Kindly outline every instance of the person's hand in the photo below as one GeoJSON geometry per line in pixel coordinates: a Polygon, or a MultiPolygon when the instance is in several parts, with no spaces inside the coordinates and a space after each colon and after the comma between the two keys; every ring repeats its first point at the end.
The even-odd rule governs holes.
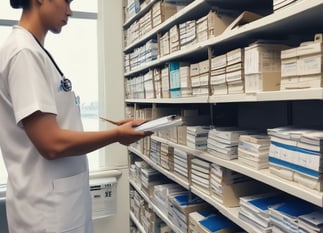
{"type": "Polygon", "coordinates": [[[133,129],[137,126],[138,126],[148,120],[146,120],[141,119],[133,120],[125,119],[127,120],[116,121],[121,124],[120,125],[118,128],[119,136],[118,140],[120,144],[126,145],[130,145],[130,144],[135,142],[143,138],[144,137],[149,136],[153,134],[153,132],[147,131],[140,131],[133,129]]]}

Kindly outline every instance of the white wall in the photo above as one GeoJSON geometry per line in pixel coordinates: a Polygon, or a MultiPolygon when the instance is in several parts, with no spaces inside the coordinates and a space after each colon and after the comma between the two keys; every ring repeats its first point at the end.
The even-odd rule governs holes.
{"type": "MultiPolygon", "coordinates": [[[[112,119],[123,119],[125,115],[124,112],[124,93],[123,70],[123,55],[122,57],[123,43],[122,26],[123,24],[122,1],[118,0],[109,1],[105,0],[99,0],[98,13],[99,63],[99,76],[104,78],[100,78],[100,88],[105,88],[99,92],[106,94],[100,96],[100,115],[112,119]]],[[[95,220],[95,233],[126,233],[130,232],[129,208],[129,200],[128,165],[127,148],[117,143],[104,148],[105,153],[104,157],[106,161],[106,166],[110,169],[118,169],[123,173],[118,180],[117,193],[117,215],[109,218],[99,220],[95,220]]],[[[105,128],[114,127],[103,122],[105,128]]]]}
{"type": "Polygon", "coordinates": [[[122,173],[118,180],[117,193],[117,215],[101,219],[94,220],[94,225],[95,233],[130,233],[129,206],[129,188],[128,169],[124,169],[120,170],[122,173]]]}

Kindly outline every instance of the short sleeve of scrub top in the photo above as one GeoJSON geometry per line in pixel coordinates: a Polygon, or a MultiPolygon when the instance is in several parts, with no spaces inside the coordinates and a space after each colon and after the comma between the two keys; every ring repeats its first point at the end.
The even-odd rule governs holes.
{"type": "Polygon", "coordinates": [[[46,62],[41,55],[35,53],[28,49],[21,49],[12,60],[11,69],[9,75],[9,89],[11,96],[16,122],[20,125],[21,120],[38,110],[42,112],[46,112],[55,114],[57,113],[54,95],[52,85],[54,84],[48,78],[53,76],[42,67],[49,67],[43,64],[46,62]]]}

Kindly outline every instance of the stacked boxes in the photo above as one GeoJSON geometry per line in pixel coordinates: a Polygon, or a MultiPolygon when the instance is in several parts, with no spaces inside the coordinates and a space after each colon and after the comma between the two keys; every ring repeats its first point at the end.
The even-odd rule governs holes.
{"type": "Polygon", "coordinates": [[[196,95],[201,96],[208,96],[209,94],[209,61],[208,59],[200,62],[199,63],[199,75],[200,85],[198,93],[196,93],[196,95]]]}
{"type": "Polygon", "coordinates": [[[140,10],[140,1],[138,0],[128,0],[126,5],[125,12],[125,16],[126,16],[125,18],[126,20],[136,15],[140,10]]]}
{"type": "Polygon", "coordinates": [[[287,48],[287,46],[279,44],[273,44],[257,42],[245,48],[244,71],[245,69],[245,93],[255,93],[265,91],[274,91],[280,89],[281,69],[280,55],[282,50],[287,48]]]}
{"type": "Polygon", "coordinates": [[[161,222],[161,220],[149,206],[148,203],[145,203],[143,211],[141,213],[141,223],[146,233],[154,233],[158,229],[161,222]]]}
{"type": "Polygon", "coordinates": [[[210,162],[197,158],[193,158],[191,161],[191,167],[190,171],[191,173],[190,175],[193,186],[198,186],[196,187],[202,188],[200,189],[208,194],[209,194],[210,180],[210,162]]]}
{"type": "Polygon", "coordinates": [[[303,43],[299,47],[285,50],[281,51],[281,60],[282,58],[281,67],[282,74],[281,87],[282,90],[287,89],[314,88],[319,88],[323,86],[322,79],[322,50],[323,52],[322,43],[322,34],[316,34],[313,42],[303,43]]]}
{"type": "Polygon", "coordinates": [[[153,71],[150,70],[150,71],[145,74],[144,75],[144,82],[145,98],[148,99],[155,98],[154,82],[153,75],[153,71]]]}
{"type": "Polygon", "coordinates": [[[144,200],[137,191],[133,190],[130,193],[130,209],[135,216],[138,220],[140,223],[141,219],[141,212],[142,212],[145,201],[144,200]]]}
{"type": "Polygon", "coordinates": [[[128,80],[129,84],[129,86],[132,91],[129,92],[130,95],[132,95],[128,97],[131,98],[144,98],[144,87],[143,76],[139,76],[128,80]]]}
{"type": "Polygon", "coordinates": [[[226,233],[243,232],[237,225],[227,218],[221,214],[216,210],[200,210],[202,211],[198,211],[190,213],[189,216],[190,223],[189,228],[189,233],[226,233]]]}
{"type": "Polygon", "coordinates": [[[129,45],[136,40],[139,39],[140,35],[140,26],[139,21],[135,21],[134,23],[130,25],[130,27],[126,30],[125,37],[126,37],[125,40],[125,45],[127,46],[129,45]]]}
{"type": "Polygon", "coordinates": [[[124,57],[124,72],[126,73],[131,71],[130,58],[130,54],[125,54],[124,57]]]}
{"type": "Polygon", "coordinates": [[[150,160],[159,165],[161,160],[161,142],[151,139],[150,156],[150,160]]]}
{"type": "Polygon", "coordinates": [[[226,58],[226,54],[222,55],[220,55],[212,58],[211,61],[210,83],[211,89],[211,95],[220,95],[227,94],[228,90],[226,81],[225,70],[227,62],[226,58]]]}
{"type": "Polygon", "coordinates": [[[180,83],[181,85],[180,74],[180,63],[178,62],[170,62],[169,65],[169,69],[170,87],[170,97],[172,98],[176,98],[181,97],[181,88],[180,83]]]}
{"type": "Polygon", "coordinates": [[[196,21],[196,28],[197,38],[197,42],[201,42],[207,40],[208,38],[208,16],[204,16],[196,21]]]}
{"type": "Polygon", "coordinates": [[[160,163],[161,165],[164,169],[172,171],[174,167],[174,147],[169,146],[168,144],[162,143],[161,144],[161,148],[160,163]]]}
{"type": "Polygon", "coordinates": [[[155,87],[154,88],[155,92],[155,96],[158,100],[158,98],[162,98],[162,91],[161,87],[162,89],[161,78],[161,70],[158,68],[154,68],[153,71],[153,75],[154,83],[155,87]]]}
{"type": "Polygon", "coordinates": [[[180,177],[184,178],[187,182],[188,180],[188,175],[189,177],[188,170],[188,162],[190,155],[188,155],[188,153],[177,148],[175,148],[174,151],[174,173],[180,177]]]}
{"type": "Polygon", "coordinates": [[[170,91],[169,93],[170,85],[169,73],[169,69],[170,68],[166,67],[161,70],[161,82],[162,86],[161,84],[162,90],[162,98],[169,98],[170,96],[170,91]]]}
{"type": "Polygon", "coordinates": [[[178,25],[174,25],[174,26],[170,28],[169,33],[170,48],[170,52],[172,53],[176,51],[180,50],[180,45],[179,32],[178,25]]]}
{"type": "Polygon", "coordinates": [[[197,63],[193,63],[195,64],[190,64],[190,75],[192,90],[192,95],[195,96],[199,93],[200,83],[199,68],[199,64],[197,63]]]}
{"type": "Polygon", "coordinates": [[[156,40],[154,39],[152,39],[147,42],[146,41],[144,55],[145,55],[144,64],[153,60],[157,59],[158,53],[158,44],[156,40]]]}
{"type": "Polygon", "coordinates": [[[168,214],[168,197],[173,195],[176,193],[182,192],[185,190],[179,184],[175,183],[170,183],[166,184],[158,185],[154,186],[153,202],[163,214],[167,216],[168,214]]]}
{"type": "Polygon", "coordinates": [[[139,37],[141,37],[150,32],[152,28],[152,17],[151,10],[149,10],[144,16],[139,19],[139,26],[140,30],[139,37]]]}
{"type": "Polygon", "coordinates": [[[177,13],[177,7],[176,5],[167,3],[163,1],[159,1],[153,5],[152,10],[152,21],[153,27],[155,27],[162,23],[167,19],[173,15],[177,13]]]}
{"type": "Polygon", "coordinates": [[[181,93],[181,97],[187,97],[192,96],[192,88],[190,76],[190,67],[189,65],[181,64],[180,69],[180,79],[181,93]]]}
{"type": "Polygon", "coordinates": [[[227,59],[226,72],[226,82],[228,86],[228,94],[231,94],[244,93],[244,50],[240,48],[238,48],[227,53],[226,55],[227,59]]]}
{"type": "Polygon", "coordinates": [[[281,84],[280,88],[281,90],[298,88],[299,86],[299,79],[297,69],[297,48],[292,48],[290,49],[282,50],[281,53],[281,84]]]}
{"type": "Polygon", "coordinates": [[[190,66],[190,74],[192,89],[192,95],[195,96],[207,96],[209,93],[209,60],[205,60],[198,63],[192,64],[190,66]]]}
{"type": "Polygon", "coordinates": [[[153,195],[154,186],[157,185],[165,183],[168,180],[162,174],[153,168],[152,167],[148,167],[146,168],[142,168],[141,170],[141,174],[140,178],[141,182],[141,190],[146,193],[149,197],[153,195]]]}
{"type": "Polygon", "coordinates": [[[186,192],[178,193],[168,197],[169,205],[168,213],[168,217],[173,224],[178,227],[181,231],[182,232],[188,232],[189,218],[189,213],[200,210],[204,209],[209,206],[208,203],[207,203],[200,198],[193,194],[188,193],[188,191],[184,191],[186,192]]]}
{"type": "Polygon", "coordinates": [[[190,20],[192,21],[187,21],[183,23],[179,24],[179,30],[180,48],[183,49],[184,49],[196,43],[196,21],[194,20],[190,20]]]}
{"type": "Polygon", "coordinates": [[[197,41],[197,42],[201,42],[209,39],[222,33],[227,27],[234,19],[228,16],[223,15],[219,15],[215,12],[214,11],[210,11],[207,15],[201,18],[196,21],[197,41]]]}
{"type": "Polygon", "coordinates": [[[248,195],[253,193],[257,193],[261,192],[265,189],[264,185],[246,176],[213,163],[211,165],[210,178],[211,176],[210,183],[210,188],[211,196],[215,198],[221,202],[224,206],[229,207],[235,207],[239,206],[239,197],[248,195]]]}
{"type": "Polygon", "coordinates": [[[145,45],[142,46],[135,49],[134,50],[134,51],[130,53],[125,55],[125,60],[128,64],[127,67],[130,67],[130,71],[139,67],[146,64],[147,63],[156,59],[157,59],[158,51],[158,44],[156,40],[154,39],[150,39],[152,40],[147,41],[145,45]]]}
{"type": "Polygon", "coordinates": [[[159,44],[160,50],[159,54],[161,57],[169,54],[170,52],[170,40],[169,33],[168,31],[164,33],[160,38],[160,42],[159,44]]]}
{"type": "Polygon", "coordinates": [[[209,126],[188,126],[187,128],[186,126],[187,134],[186,143],[188,147],[199,150],[206,150],[207,148],[207,141],[208,135],[210,128],[209,126]]]}

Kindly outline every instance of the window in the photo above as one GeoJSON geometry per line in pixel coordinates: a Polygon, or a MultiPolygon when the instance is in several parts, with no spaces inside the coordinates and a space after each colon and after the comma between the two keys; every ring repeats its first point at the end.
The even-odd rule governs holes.
{"type": "MultiPolygon", "coordinates": [[[[97,1],[79,0],[72,2],[71,8],[75,12],[74,17],[70,18],[67,26],[63,27],[62,32],[57,35],[49,32],[46,37],[45,46],[50,52],[66,77],[72,81],[73,89],[80,98],[81,104],[81,112],[84,129],[94,131],[99,129],[98,106],[98,88],[97,33],[97,1]]],[[[8,1],[0,1],[0,46],[11,31],[11,25],[16,23],[11,20],[17,20],[20,16],[21,10],[15,10],[11,8],[8,1]]],[[[99,150],[88,154],[90,170],[92,171],[100,169],[99,150]]],[[[0,152],[0,184],[6,183],[6,170],[0,152]]]]}

